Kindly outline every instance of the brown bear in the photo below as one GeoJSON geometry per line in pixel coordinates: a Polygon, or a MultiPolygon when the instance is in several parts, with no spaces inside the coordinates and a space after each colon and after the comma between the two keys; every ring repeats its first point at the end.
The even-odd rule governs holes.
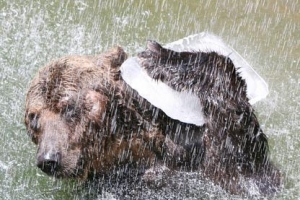
{"type": "MultiPolygon", "coordinates": [[[[137,61],[149,76],[158,82],[164,82],[173,90],[179,93],[187,91],[192,91],[183,94],[184,98],[192,93],[191,98],[197,98],[195,104],[196,108],[200,107],[203,116],[200,120],[188,117],[187,121],[171,118],[167,114],[144,98],[139,93],[122,79],[120,67],[128,57],[121,47],[117,47],[97,56],[69,56],[55,60],[41,69],[31,83],[26,98],[25,122],[29,135],[34,143],[38,146],[37,157],[37,166],[48,175],[64,178],[78,178],[85,179],[110,172],[121,166],[146,169],[160,165],[164,165],[171,169],[196,170],[202,170],[203,174],[233,194],[249,194],[248,188],[250,184],[254,184],[262,195],[275,192],[280,185],[280,171],[269,161],[267,139],[260,127],[252,107],[248,102],[246,94],[246,84],[236,71],[230,59],[226,57],[213,52],[208,53],[200,52],[177,52],[166,49],[154,41],[150,41],[146,50],[138,54],[137,61]]],[[[181,109],[174,106],[173,110],[181,109]]]]}

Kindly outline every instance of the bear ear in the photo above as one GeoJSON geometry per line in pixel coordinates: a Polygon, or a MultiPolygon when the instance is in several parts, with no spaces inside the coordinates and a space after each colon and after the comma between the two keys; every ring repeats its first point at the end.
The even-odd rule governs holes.
{"type": "Polygon", "coordinates": [[[88,90],[85,96],[84,105],[85,109],[86,107],[87,115],[88,119],[96,123],[101,123],[103,120],[105,116],[106,110],[106,106],[108,101],[108,97],[101,93],[94,90],[88,90]]]}
{"type": "Polygon", "coordinates": [[[99,55],[96,59],[96,64],[98,67],[105,68],[109,69],[109,74],[111,79],[116,81],[120,79],[120,67],[122,64],[127,58],[128,57],[125,51],[121,47],[117,46],[117,47],[111,49],[99,55]]]}

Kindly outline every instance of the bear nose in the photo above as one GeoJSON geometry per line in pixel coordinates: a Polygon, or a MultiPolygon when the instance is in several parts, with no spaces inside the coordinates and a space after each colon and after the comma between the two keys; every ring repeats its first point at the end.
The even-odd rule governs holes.
{"type": "Polygon", "coordinates": [[[61,153],[59,152],[49,152],[47,153],[42,155],[38,157],[37,162],[37,166],[44,172],[49,175],[55,175],[57,171],[58,171],[61,166],[61,153]]]}

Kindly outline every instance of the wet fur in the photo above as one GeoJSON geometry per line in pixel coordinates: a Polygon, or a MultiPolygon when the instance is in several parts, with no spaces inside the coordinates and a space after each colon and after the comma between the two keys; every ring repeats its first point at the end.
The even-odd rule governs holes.
{"type": "Polygon", "coordinates": [[[163,81],[177,91],[191,91],[198,96],[201,103],[204,107],[203,113],[206,119],[205,128],[201,145],[204,150],[202,160],[200,166],[203,170],[205,175],[233,193],[244,193],[246,189],[241,186],[241,179],[251,179],[258,185],[260,193],[274,193],[279,188],[281,180],[280,172],[270,161],[268,156],[269,152],[267,137],[261,129],[253,108],[250,104],[246,95],[246,84],[235,68],[231,60],[214,52],[207,53],[201,52],[177,52],[166,49],[154,41],[149,41],[147,50],[139,54],[140,61],[140,65],[144,67],[152,78],[163,81]]]}
{"type": "Polygon", "coordinates": [[[133,167],[149,168],[154,165],[155,161],[165,159],[170,167],[175,167],[183,163],[191,165],[185,150],[176,147],[172,140],[165,142],[166,136],[164,131],[174,131],[179,127],[183,127],[178,133],[184,132],[186,128],[199,131],[199,127],[194,126],[174,121],[142,98],[121,79],[119,68],[128,55],[119,47],[94,57],[84,56],[70,56],[55,60],[41,69],[31,83],[26,99],[25,123],[29,134],[34,143],[38,145],[37,160],[38,166],[48,174],[58,177],[79,177],[84,179],[99,174],[104,174],[120,166],[129,165],[133,167]],[[45,168],[45,157],[49,154],[54,155],[54,160],[59,160],[55,170],[45,168]],[[182,159],[173,159],[173,154],[180,155],[182,159]],[[170,151],[166,145],[170,146],[170,151]]]}
{"type": "Polygon", "coordinates": [[[215,53],[192,53],[186,52],[180,53],[164,49],[157,42],[149,42],[147,50],[137,55],[141,60],[141,64],[153,78],[161,80],[177,91],[191,90],[198,95],[201,102],[204,106],[204,112],[207,122],[203,127],[187,124],[171,119],[140,96],[125,83],[120,76],[119,68],[128,55],[119,46],[98,56],[69,56],[53,61],[40,70],[36,77],[32,80],[26,99],[25,122],[29,135],[38,147],[37,162],[42,163],[46,154],[52,151],[60,160],[58,168],[54,171],[43,169],[42,165],[38,166],[50,175],[58,177],[78,177],[83,179],[110,172],[122,165],[146,169],[159,163],[164,163],[171,169],[197,170],[201,169],[206,176],[232,193],[239,194],[247,194],[247,188],[240,186],[239,180],[243,178],[254,180],[260,184],[260,192],[265,193],[272,193],[280,185],[280,172],[269,162],[267,138],[260,128],[253,110],[246,96],[246,85],[235,70],[231,60],[215,53]]]}

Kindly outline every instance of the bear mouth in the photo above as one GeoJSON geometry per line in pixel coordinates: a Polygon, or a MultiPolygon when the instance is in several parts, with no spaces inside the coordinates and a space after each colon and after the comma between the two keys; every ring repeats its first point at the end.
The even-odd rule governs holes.
{"type": "Polygon", "coordinates": [[[51,176],[59,179],[62,178],[78,178],[82,177],[84,173],[84,169],[83,168],[69,169],[65,169],[61,166],[52,165],[47,163],[43,165],[45,166],[40,167],[40,168],[43,172],[49,176],[51,176]]]}
{"type": "Polygon", "coordinates": [[[60,163],[52,161],[44,161],[46,162],[41,162],[36,165],[45,173],[50,176],[54,176],[56,177],[60,175],[59,171],[61,171],[61,167],[60,163]]]}
{"type": "Polygon", "coordinates": [[[37,165],[43,172],[49,176],[51,176],[57,178],[78,178],[84,176],[84,167],[83,163],[80,158],[80,160],[78,160],[76,165],[72,167],[73,166],[70,166],[62,160],[59,161],[59,162],[51,160],[47,160],[42,162],[38,162],[37,165]]]}

